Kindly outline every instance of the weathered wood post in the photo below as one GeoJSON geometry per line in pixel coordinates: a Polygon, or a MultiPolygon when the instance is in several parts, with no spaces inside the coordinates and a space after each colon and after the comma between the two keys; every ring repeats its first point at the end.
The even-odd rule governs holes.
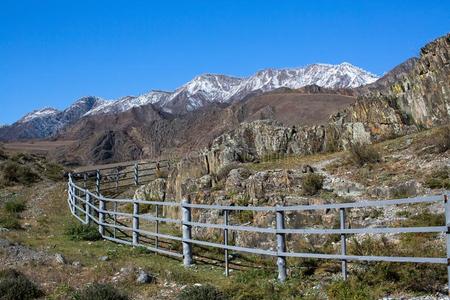
{"type": "Polygon", "coordinates": [[[185,206],[185,205],[190,203],[189,198],[183,198],[181,202],[182,212],[182,235],[183,257],[183,262],[185,267],[187,267],[191,266],[193,261],[192,258],[192,246],[189,240],[191,240],[192,237],[191,232],[191,226],[187,223],[191,222],[191,211],[190,207],[185,206]]]}
{"type": "MultiPolygon", "coordinates": [[[[224,252],[225,264],[225,276],[229,277],[229,270],[228,253],[228,249],[225,248],[224,252]]],[[[224,245],[227,246],[228,246],[228,230],[226,227],[224,230],[224,245]]],[[[229,221],[228,218],[228,210],[224,210],[224,225],[227,226],[229,221]]]]}
{"type": "Polygon", "coordinates": [[[99,220],[99,231],[102,236],[104,236],[105,230],[104,230],[105,212],[104,214],[105,206],[105,201],[104,201],[102,196],[100,195],[98,195],[99,205],[99,212],[98,216],[99,220]]]}
{"type": "Polygon", "coordinates": [[[139,244],[139,203],[135,201],[137,200],[135,199],[133,199],[133,219],[132,224],[133,228],[132,237],[133,245],[136,246],[139,244]]]}
{"type": "MultiPolygon", "coordinates": [[[[346,216],[346,212],[344,207],[339,209],[340,219],[340,230],[345,229],[346,216]]],[[[343,280],[347,280],[347,276],[348,272],[347,271],[347,259],[342,259],[341,264],[342,274],[343,280]]],[[[347,254],[346,249],[346,235],[343,233],[341,233],[341,252],[342,256],[347,254]]]]}
{"type": "Polygon", "coordinates": [[[445,220],[447,229],[446,236],[446,242],[447,262],[447,267],[448,293],[449,297],[450,295],[450,203],[449,203],[447,194],[444,195],[445,216],[445,220]]]}
{"type": "Polygon", "coordinates": [[[139,167],[138,163],[135,163],[134,168],[134,182],[136,186],[139,185],[139,167]]]}
{"type": "Polygon", "coordinates": [[[100,195],[100,183],[101,177],[100,172],[97,168],[96,173],[96,191],[97,195],[100,195]]]}
{"type": "Polygon", "coordinates": [[[286,258],[284,255],[280,255],[280,253],[286,252],[285,233],[277,231],[285,229],[284,215],[284,211],[279,209],[282,205],[277,205],[276,210],[276,227],[277,233],[276,232],[277,243],[277,249],[278,255],[277,259],[278,273],[278,278],[279,282],[285,282],[287,276],[286,267],[286,258]]]}
{"type": "Polygon", "coordinates": [[[87,191],[86,189],[84,190],[85,196],[85,202],[86,200],[85,207],[85,222],[87,225],[91,225],[92,221],[90,215],[91,217],[91,208],[90,203],[91,205],[90,199],[91,199],[90,195],[87,191]]]}

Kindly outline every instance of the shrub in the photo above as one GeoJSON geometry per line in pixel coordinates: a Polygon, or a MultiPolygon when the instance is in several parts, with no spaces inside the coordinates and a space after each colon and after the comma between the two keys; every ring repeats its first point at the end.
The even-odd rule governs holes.
{"type": "Polygon", "coordinates": [[[371,145],[364,144],[360,143],[356,143],[351,145],[350,152],[350,159],[356,164],[360,166],[362,166],[366,164],[375,163],[381,162],[381,156],[379,152],[371,145]]]}
{"type": "Polygon", "coordinates": [[[0,300],[18,300],[35,299],[43,296],[43,292],[32,282],[25,276],[19,272],[11,269],[0,271],[0,300]]]}
{"type": "Polygon", "coordinates": [[[49,178],[50,180],[57,181],[64,179],[64,170],[62,166],[58,164],[53,163],[50,163],[46,164],[44,173],[45,177],[49,178]]]}
{"type": "Polygon", "coordinates": [[[1,214],[0,215],[0,227],[6,228],[9,229],[20,229],[21,227],[17,214],[3,213],[1,214]]]}
{"type": "Polygon", "coordinates": [[[442,189],[440,188],[450,189],[450,183],[449,172],[448,168],[443,168],[435,171],[431,174],[425,180],[425,184],[428,188],[435,189],[442,189]]]}
{"type": "Polygon", "coordinates": [[[340,280],[332,283],[327,289],[327,294],[329,299],[341,299],[356,300],[377,299],[379,296],[373,290],[366,285],[358,281],[354,280],[344,281],[340,280]]]}
{"type": "Polygon", "coordinates": [[[0,144],[0,160],[6,160],[8,157],[6,153],[2,147],[1,146],[0,144]]]}
{"type": "Polygon", "coordinates": [[[67,226],[65,233],[71,240],[79,241],[83,240],[84,241],[94,241],[102,239],[102,237],[98,230],[98,228],[94,226],[91,226],[78,223],[72,223],[67,226]]]}
{"type": "Polygon", "coordinates": [[[94,284],[88,286],[81,291],[77,293],[76,292],[72,299],[81,300],[96,300],[100,299],[105,300],[127,300],[130,298],[126,294],[118,290],[111,285],[105,284],[94,283],[94,284]]]}
{"type": "Polygon", "coordinates": [[[8,161],[3,164],[1,168],[3,175],[3,180],[6,185],[10,185],[15,183],[26,184],[30,184],[36,181],[40,177],[32,171],[30,167],[23,165],[13,161],[8,161]]]}
{"type": "Polygon", "coordinates": [[[301,184],[303,191],[304,195],[314,195],[323,188],[323,181],[324,179],[322,175],[312,173],[308,173],[303,179],[301,184]]]}
{"type": "Polygon", "coordinates": [[[21,200],[15,199],[10,199],[5,202],[4,208],[6,212],[11,213],[19,213],[25,210],[26,208],[25,202],[21,200]]]}
{"type": "Polygon", "coordinates": [[[185,288],[177,297],[177,299],[182,300],[210,300],[208,299],[215,300],[223,300],[228,299],[220,290],[213,286],[208,284],[204,285],[200,285],[202,286],[195,285],[190,287],[185,288]]]}
{"type": "Polygon", "coordinates": [[[436,151],[439,153],[443,153],[450,149],[450,126],[446,126],[444,127],[439,129],[439,130],[432,140],[432,145],[433,143],[436,147],[436,151]]]}

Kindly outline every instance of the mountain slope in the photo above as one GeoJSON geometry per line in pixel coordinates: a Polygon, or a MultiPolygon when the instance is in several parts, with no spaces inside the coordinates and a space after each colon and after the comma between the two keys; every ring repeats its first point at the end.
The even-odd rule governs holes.
{"type": "Polygon", "coordinates": [[[0,127],[0,140],[17,140],[28,139],[45,138],[53,135],[63,128],[77,121],[89,111],[104,103],[105,101],[97,97],[83,97],[64,110],[63,111],[59,111],[53,108],[46,108],[34,111],[28,114],[13,124],[8,126],[0,127]]]}

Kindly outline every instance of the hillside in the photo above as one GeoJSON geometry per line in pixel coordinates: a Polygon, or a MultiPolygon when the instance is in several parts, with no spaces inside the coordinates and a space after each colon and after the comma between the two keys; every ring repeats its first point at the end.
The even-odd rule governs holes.
{"type": "MultiPolygon", "coordinates": [[[[198,258],[195,268],[185,270],[180,261],[133,248],[74,234],[75,221],[67,208],[65,182],[55,183],[43,180],[28,186],[16,185],[0,189],[0,212],[4,213],[5,203],[18,200],[26,202],[26,209],[17,214],[19,227],[0,231],[0,263],[21,272],[31,279],[48,297],[66,299],[83,290],[92,281],[109,284],[136,299],[173,299],[187,288],[207,282],[231,299],[285,299],[293,295],[318,299],[342,299],[342,295],[367,299],[378,299],[385,296],[400,298],[442,297],[445,290],[445,265],[368,263],[356,262],[351,264],[351,280],[346,284],[336,279],[340,271],[338,262],[315,260],[289,261],[290,279],[281,289],[275,278],[274,262],[269,259],[233,254],[232,259],[233,270],[229,278],[224,277],[222,264],[198,258]],[[143,284],[136,281],[142,270],[152,276],[151,283],[143,284]]],[[[191,187],[198,188],[192,198],[197,203],[203,203],[219,197],[223,203],[255,204],[264,205],[282,198],[289,203],[327,203],[344,202],[361,199],[379,199],[411,196],[440,192],[448,186],[448,174],[449,148],[442,148],[442,141],[449,141],[448,128],[438,128],[376,144],[373,149],[381,156],[379,161],[359,163],[347,152],[273,158],[268,157],[258,163],[247,163],[234,166],[216,182],[214,176],[212,186],[205,186],[205,179],[190,175],[191,187]],[[311,195],[304,192],[305,165],[311,166],[314,173],[324,176],[323,186],[311,195]],[[286,187],[285,176],[290,179],[286,187]]],[[[379,239],[366,237],[349,239],[348,246],[350,253],[374,255],[412,255],[419,251],[432,255],[443,255],[443,239],[434,235],[413,234],[379,239]]],[[[407,207],[401,206],[394,209],[355,210],[349,217],[354,227],[389,225],[420,226],[439,225],[442,220],[442,208],[432,205],[407,207]]],[[[299,238],[297,246],[309,251],[334,251],[334,238],[299,238]]],[[[329,211],[314,215],[308,214],[302,226],[319,222],[323,224],[334,224],[335,212],[329,211]]],[[[265,216],[238,215],[239,220],[255,225],[263,223],[265,216]]],[[[244,233],[236,237],[242,245],[256,241],[267,243],[260,237],[253,237],[244,233]]],[[[216,253],[207,249],[197,249],[202,256],[214,258],[216,253]]],[[[167,200],[171,198],[170,174],[167,180],[167,200]]],[[[204,220],[217,217],[213,215],[194,215],[204,220]]],[[[160,184],[145,187],[150,194],[160,184]]],[[[194,232],[199,236],[208,237],[209,232],[194,232]]],[[[134,190],[124,192],[123,197],[129,197],[134,190]]]]}

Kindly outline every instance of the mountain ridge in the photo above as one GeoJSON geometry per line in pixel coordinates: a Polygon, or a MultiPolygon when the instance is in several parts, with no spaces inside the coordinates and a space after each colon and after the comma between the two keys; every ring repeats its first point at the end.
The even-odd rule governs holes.
{"type": "Polygon", "coordinates": [[[374,82],[379,77],[349,63],[345,62],[337,65],[327,64],[313,64],[297,68],[284,68],[278,69],[270,68],[261,70],[248,77],[238,77],[220,74],[207,73],[198,75],[172,92],[156,90],[137,96],[125,96],[113,101],[94,96],[88,96],[80,98],[67,108],[62,111],[49,107],[34,111],[29,113],[11,125],[0,128],[0,140],[11,140],[41,138],[51,137],[63,128],[84,117],[103,114],[115,114],[127,111],[133,108],[151,104],[164,112],[176,115],[182,115],[200,108],[211,103],[220,103],[229,104],[243,99],[250,95],[271,91],[280,88],[287,88],[296,89],[313,84],[326,88],[350,88],[374,82]]]}

